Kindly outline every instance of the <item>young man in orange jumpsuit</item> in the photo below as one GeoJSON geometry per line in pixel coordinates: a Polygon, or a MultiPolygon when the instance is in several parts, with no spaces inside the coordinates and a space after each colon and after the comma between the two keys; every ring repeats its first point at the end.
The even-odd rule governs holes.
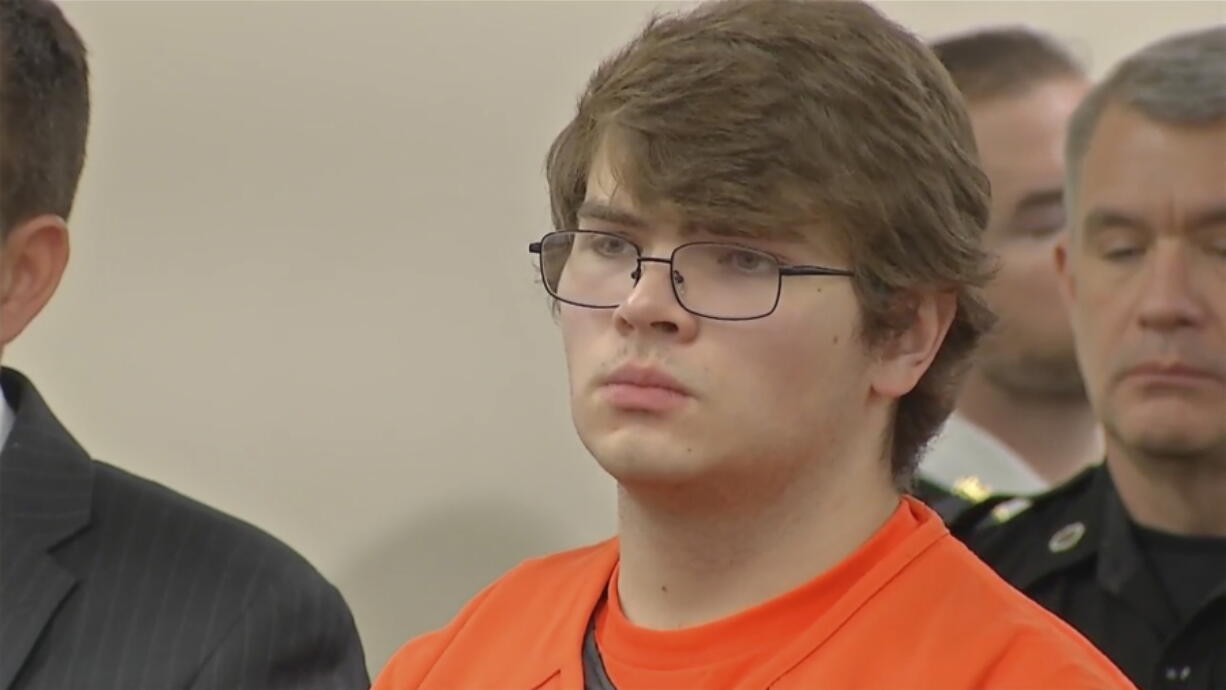
{"type": "Polygon", "coordinates": [[[935,513],[904,493],[921,449],[950,411],[959,366],[992,320],[978,293],[990,264],[979,247],[989,199],[966,113],[947,75],[923,44],[864,4],[853,2],[723,2],[658,19],[593,74],[573,120],[552,144],[547,167],[555,230],[533,244],[546,289],[556,300],[568,366],[574,423],[585,446],[619,485],[619,537],[594,546],[526,562],[479,593],[451,623],[402,647],[379,678],[375,688],[621,689],[700,688],[1130,688],[1128,681],[1078,634],[1005,584],[950,536],[935,513]]]}

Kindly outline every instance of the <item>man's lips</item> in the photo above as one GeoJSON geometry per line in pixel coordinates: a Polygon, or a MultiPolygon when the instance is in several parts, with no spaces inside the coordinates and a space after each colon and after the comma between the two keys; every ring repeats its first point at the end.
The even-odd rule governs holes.
{"type": "Polygon", "coordinates": [[[1223,377],[1216,371],[1176,362],[1150,362],[1127,368],[1121,378],[1133,378],[1158,383],[1183,384],[1224,383],[1223,377]]]}
{"type": "Polygon", "coordinates": [[[688,389],[673,377],[660,370],[649,367],[630,365],[625,365],[618,368],[601,381],[599,390],[607,402],[619,409],[649,411],[664,411],[674,409],[686,403],[692,396],[688,389]]]}

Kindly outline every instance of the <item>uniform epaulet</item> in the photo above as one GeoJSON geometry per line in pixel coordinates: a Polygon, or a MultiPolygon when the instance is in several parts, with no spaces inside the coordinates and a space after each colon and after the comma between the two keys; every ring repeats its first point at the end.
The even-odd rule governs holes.
{"type": "Polygon", "coordinates": [[[1032,506],[1034,501],[1026,497],[1003,494],[989,497],[967,508],[949,521],[949,529],[956,536],[962,537],[991,526],[1006,523],[1032,506]]]}
{"type": "Polygon", "coordinates": [[[989,518],[993,524],[1002,524],[1008,521],[1030,508],[1034,503],[1032,499],[1024,496],[1015,496],[995,504],[989,514],[989,518]]]}

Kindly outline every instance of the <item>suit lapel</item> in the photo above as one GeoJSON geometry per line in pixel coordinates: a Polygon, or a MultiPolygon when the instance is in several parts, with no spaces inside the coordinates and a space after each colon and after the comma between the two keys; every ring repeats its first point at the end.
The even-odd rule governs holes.
{"type": "Polygon", "coordinates": [[[0,384],[15,415],[13,428],[0,456],[0,690],[9,688],[33,649],[37,640],[78,579],[56,562],[52,550],[88,526],[92,500],[94,464],[92,460],[59,423],[29,381],[11,369],[0,371],[0,384]]]}
{"type": "Polygon", "coordinates": [[[0,610],[3,614],[0,618],[0,688],[8,689],[34,647],[35,642],[52,618],[59,605],[75,585],[77,578],[61,567],[50,555],[13,541],[4,546],[0,569],[0,610]]]}

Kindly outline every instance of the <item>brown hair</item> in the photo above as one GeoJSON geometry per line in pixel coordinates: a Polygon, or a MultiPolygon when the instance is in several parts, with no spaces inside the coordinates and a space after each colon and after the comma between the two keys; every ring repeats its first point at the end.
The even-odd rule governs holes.
{"type": "Polygon", "coordinates": [[[89,113],[88,73],[83,42],[55,4],[46,0],[3,0],[0,4],[0,240],[18,224],[45,212],[68,218],[84,162],[89,113]]]}
{"type": "Polygon", "coordinates": [[[988,28],[934,42],[931,49],[950,74],[955,84],[968,102],[1021,94],[1038,82],[1060,78],[1086,78],[1084,69],[1075,57],[1053,37],[1025,27],[1009,26],[988,28]]]}
{"type": "Polygon", "coordinates": [[[574,228],[593,158],[606,136],[616,139],[618,176],[634,199],[645,205],[666,203],[697,224],[767,232],[809,226],[822,219],[841,230],[863,316],[862,337],[872,347],[911,323],[908,291],[933,287],[956,292],[958,311],[935,361],[914,390],[899,400],[891,436],[891,469],[900,486],[907,486],[920,451],[949,414],[964,361],[993,319],[977,290],[990,274],[979,240],[988,215],[988,184],[980,171],[969,121],[955,88],[933,55],[914,37],[862,2],[718,0],[683,14],[654,17],[633,41],[597,68],[579,102],[576,115],[554,141],[547,158],[554,227],[574,228]]]}

